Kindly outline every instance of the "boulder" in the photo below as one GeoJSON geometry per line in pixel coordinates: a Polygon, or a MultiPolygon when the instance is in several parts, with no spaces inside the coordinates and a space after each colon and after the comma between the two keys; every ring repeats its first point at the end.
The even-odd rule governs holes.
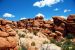
{"type": "Polygon", "coordinates": [[[67,23],[66,25],[66,29],[68,33],[75,33],[75,23],[67,23]]]}
{"type": "Polygon", "coordinates": [[[75,43],[75,39],[74,37],[71,41],[75,43]]]}
{"type": "Polygon", "coordinates": [[[43,16],[37,16],[36,15],[35,20],[43,20],[44,19],[43,16]]]}
{"type": "Polygon", "coordinates": [[[25,26],[23,22],[19,21],[17,23],[17,27],[20,28],[24,28],[24,26],[25,26]]]}
{"type": "Polygon", "coordinates": [[[63,38],[64,40],[63,36],[63,33],[59,32],[60,31],[55,31],[56,35],[57,35],[55,39],[60,42],[63,38]]]}
{"type": "Polygon", "coordinates": [[[13,21],[13,25],[17,26],[17,22],[13,21]]]}
{"type": "Polygon", "coordinates": [[[51,35],[51,31],[47,29],[40,31],[47,36],[49,36],[50,33],[51,35]]]}
{"type": "Polygon", "coordinates": [[[53,26],[49,24],[44,24],[45,29],[46,28],[50,28],[48,29],[53,28],[53,26]]]}
{"type": "Polygon", "coordinates": [[[54,29],[56,31],[61,31],[59,32],[65,33],[65,27],[57,26],[55,24],[54,29]]]}
{"type": "Polygon", "coordinates": [[[65,19],[59,16],[54,16],[56,17],[53,17],[54,24],[56,25],[60,25],[60,24],[65,22],[65,19]]]}
{"type": "Polygon", "coordinates": [[[54,28],[52,28],[56,31],[59,31],[63,33],[67,32],[65,30],[65,24],[66,20],[64,18],[60,17],[53,17],[54,24],[54,28]]]}
{"type": "Polygon", "coordinates": [[[75,33],[75,15],[73,14],[71,15],[69,15],[67,19],[66,28],[67,32],[74,33],[75,33]]]}
{"type": "Polygon", "coordinates": [[[1,22],[2,22],[0,19],[0,24],[1,26],[1,22]]]}
{"type": "Polygon", "coordinates": [[[54,32],[58,35],[56,36],[63,36],[63,33],[59,32],[60,31],[56,31],[54,32]]]}
{"type": "Polygon", "coordinates": [[[2,20],[2,25],[6,25],[7,24],[6,20],[2,20]]]}
{"type": "MultiPolygon", "coordinates": [[[[2,19],[2,21],[0,18],[0,50],[18,50],[18,48],[16,47],[18,44],[18,42],[16,38],[17,38],[16,35],[16,30],[15,32],[14,28],[12,28],[13,23],[12,22],[12,21],[2,19]]],[[[14,24],[14,26],[15,26],[15,25],[14,24]]]]}
{"type": "Polygon", "coordinates": [[[4,38],[0,37],[0,48],[4,48],[8,47],[7,48],[12,46],[10,46],[11,44],[6,40],[8,39],[4,38]]]}
{"type": "Polygon", "coordinates": [[[15,36],[16,34],[17,33],[13,30],[9,30],[9,32],[8,32],[10,36],[15,36]]]}
{"type": "Polygon", "coordinates": [[[0,31],[6,32],[5,27],[6,26],[0,25],[0,31]]]}
{"type": "Polygon", "coordinates": [[[9,36],[9,34],[5,32],[1,31],[0,32],[0,37],[5,37],[9,36]]]}
{"type": "Polygon", "coordinates": [[[9,36],[11,37],[7,37],[8,42],[12,45],[9,45],[13,48],[17,46],[17,40],[13,37],[9,36]]]}
{"type": "Polygon", "coordinates": [[[51,37],[56,38],[57,34],[56,33],[52,33],[48,35],[51,37]]]}
{"type": "Polygon", "coordinates": [[[72,14],[68,16],[67,21],[69,23],[75,23],[75,14],[72,14]]]}
{"type": "Polygon", "coordinates": [[[34,20],[33,24],[34,28],[35,26],[38,27],[39,27],[40,23],[39,24],[38,20],[34,20]]]}
{"type": "Polygon", "coordinates": [[[49,20],[45,20],[44,23],[45,24],[53,24],[53,21],[49,20]]]}
{"type": "Polygon", "coordinates": [[[13,49],[16,50],[20,49],[19,48],[19,46],[17,46],[13,49]]]}
{"type": "Polygon", "coordinates": [[[5,29],[7,33],[9,33],[10,36],[12,36],[16,35],[16,31],[15,31],[8,25],[7,24],[5,29]]]}

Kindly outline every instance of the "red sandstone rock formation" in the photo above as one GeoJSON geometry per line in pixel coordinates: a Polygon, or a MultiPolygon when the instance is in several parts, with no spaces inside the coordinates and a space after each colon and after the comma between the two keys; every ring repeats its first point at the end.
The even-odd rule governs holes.
{"type": "Polygon", "coordinates": [[[66,28],[67,26],[67,32],[74,33],[75,33],[75,15],[73,14],[71,15],[69,15],[67,19],[66,28]]]}
{"type": "Polygon", "coordinates": [[[11,27],[9,24],[12,24],[12,22],[4,20],[0,20],[1,21],[0,24],[0,50],[18,50],[14,48],[16,48],[18,44],[17,43],[16,37],[16,33],[11,27]]]}
{"type": "Polygon", "coordinates": [[[55,31],[59,31],[63,33],[65,33],[65,23],[63,22],[67,21],[63,18],[61,17],[53,17],[54,25],[54,29],[55,31]]]}
{"type": "Polygon", "coordinates": [[[26,19],[15,22],[16,21],[10,21],[2,19],[0,19],[0,50],[7,50],[5,49],[12,50],[18,50],[17,43],[17,41],[15,37],[16,35],[16,31],[13,29],[25,29],[23,28],[33,31],[40,31],[45,35],[48,37],[52,37],[59,41],[63,38],[63,34],[70,33],[75,33],[75,15],[69,15],[67,19],[67,20],[58,16],[53,17],[53,21],[49,20],[44,20],[44,17],[40,16],[38,16],[32,19],[26,19]]]}

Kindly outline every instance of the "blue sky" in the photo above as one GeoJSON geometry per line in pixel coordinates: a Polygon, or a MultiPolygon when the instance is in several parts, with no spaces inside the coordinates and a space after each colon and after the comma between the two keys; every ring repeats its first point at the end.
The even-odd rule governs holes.
{"type": "Polygon", "coordinates": [[[0,18],[5,18],[9,20],[15,20],[15,21],[25,18],[34,18],[38,13],[44,15],[45,17],[45,19],[51,19],[53,15],[54,16],[68,16],[70,14],[75,14],[75,0],[0,0],[0,18]]]}

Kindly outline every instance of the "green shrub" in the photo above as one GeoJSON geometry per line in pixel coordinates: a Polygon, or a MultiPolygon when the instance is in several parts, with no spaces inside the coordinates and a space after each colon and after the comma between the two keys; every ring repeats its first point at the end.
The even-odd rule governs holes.
{"type": "Polygon", "coordinates": [[[48,44],[48,41],[44,41],[43,44],[48,44]]]}
{"type": "Polygon", "coordinates": [[[20,46],[18,50],[27,50],[27,48],[26,48],[22,46],[21,47],[20,46]]]}
{"type": "Polygon", "coordinates": [[[75,50],[75,43],[74,43],[69,39],[64,40],[59,42],[54,39],[51,39],[51,43],[53,43],[62,48],[62,50],[75,50]],[[63,43],[62,44],[62,42],[63,42],[63,43]]]}
{"type": "Polygon", "coordinates": [[[62,46],[65,40],[65,39],[60,40],[62,41],[56,41],[55,39],[51,39],[51,43],[53,43],[60,47],[62,46]]]}
{"type": "Polygon", "coordinates": [[[61,47],[62,49],[63,50],[75,50],[75,44],[69,40],[66,40],[61,47]]]}
{"type": "Polygon", "coordinates": [[[19,36],[20,37],[25,37],[25,35],[20,33],[19,36]]]}
{"type": "Polygon", "coordinates": [[[57,44],[56,45],[61,47],[62,43],[63,42],[59,42],[54,39],[51,39],[51,43],[57,44]]]}
{"type": "Polygon", "coordinates": [[[62,46],[62,43],[60,42],[56,42],[56,45],[60,47],[62,46]]]}
{"type": "Polygon", "coordinates": [[[74,35],[70,33],[68,33],[66,37],[68,39],[73,39],[74,37],[74,35]]]}
{"type": "Polygon", "coordinates": [[[50,39],[51,43],[54,43],[55,45],[56,41],[55,39],[51,39],[51,41],[50,39]]]}
{"type": "Polygon", "coordinates": [[[15,31],[18,33],[18,30],[15,31]]]}
{"type": "Polygon", "coordinates": [[[22,50],[19,46],[18,50],[22,50]]]}

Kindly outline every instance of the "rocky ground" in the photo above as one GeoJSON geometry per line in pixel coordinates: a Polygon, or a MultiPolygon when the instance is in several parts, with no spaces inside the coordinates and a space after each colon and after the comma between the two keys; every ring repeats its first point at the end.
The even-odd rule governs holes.
{"type": "Polygon", "coordinates": [[[75,15],[73,14],[71,15],[70,15],[66,18],[68,19],[63,18],[59,16],[55,16],[51,18],[53,18],[53,22],[52,20],[44,20],[43,16],[37,16],[34,18],[30,19],[26,19],[18,21],[14,22],[16,21],[11,21],[3,19],[0,18],[0,50],[75,50],[75,33],[74,35],[75,31],[74,32],[75,28],[75,15]]]}

